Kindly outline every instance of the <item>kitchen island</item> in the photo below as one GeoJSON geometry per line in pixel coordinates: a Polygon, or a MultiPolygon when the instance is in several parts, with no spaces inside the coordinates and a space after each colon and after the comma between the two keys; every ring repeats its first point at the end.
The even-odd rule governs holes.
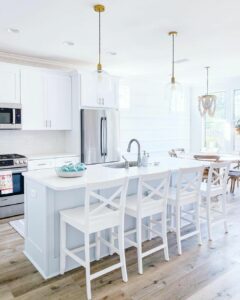
{"type": "MultiPolygon", "coordinates": [[[[132,167],[128,169],[120,168],[110,168],[105,165],[95,165],[89,166],[84,176],[79,178],[58,178],[54,169],[49,169],[36,171],[32,171],[24,173],[25,181],[25,246],[24,253],[42,275],[45,279],[60,275],[59,265],[60,249],[60,230],[59,211],[62,210],[76,207],[84,204],[84,199],[85,187],[91,183],[99,183],[121,178],[128,177],[129,181],[128,194],[136,193],[137,189],[138,176],[157,173],[169,170],[174,174],[181,168],[201,166],[206,166],[210,163],[190,160],[164,157],[158,160],[158,164],[149,164],[148,167],[132,167]]],[[[68,233],[67,248],[71,248],[83,245],[83,235],[78,231],[73,228],[67,227],[68,233]]],[[[133,221],[129,216],[125,220],[125,225],[126,229],[131,229],[134,225],[133,221]]],[[[69,258],[67,260],[67,271],[79,266],[69,258]]],[[[109,255],[108,249],[104,246],[101,247],[101,257],[109,255]]],[[[94,249],[91,249],[91,259],[95,260],[94,249]]],[[[107,232],[105,233],[107,238],[107,232]]],[[[126,247],[130,246],[126,244],[126,247]]]]}

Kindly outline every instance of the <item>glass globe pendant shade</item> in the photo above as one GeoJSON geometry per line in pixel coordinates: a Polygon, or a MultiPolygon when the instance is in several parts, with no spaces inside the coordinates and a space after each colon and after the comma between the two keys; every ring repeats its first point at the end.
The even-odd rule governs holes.
{"type": "Polygon", "coordinates": [[[94,83],[95,89],[96,87],[97,98],[101,98],[104,95],[112,92],[113,87],[112,80],[111,76],[106,72],[102,70],[100,71],[97,70],[93,72],[93,77],[94,83]]]}
{"type": "Polygon", "coordinates": [[[165,102],[166,100],[168,104],[169,102],[169,112],[183,112],[184,110],[184,92],[182,87],[181,84],[175,81],[176,82],[172,82],[166,85],[165,90],[165,102]]]}

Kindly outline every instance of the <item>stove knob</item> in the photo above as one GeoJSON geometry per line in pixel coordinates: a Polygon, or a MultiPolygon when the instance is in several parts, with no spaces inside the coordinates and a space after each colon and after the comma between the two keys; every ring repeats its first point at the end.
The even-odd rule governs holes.
{"type": "Polygon", "coordinates": [[[19,161],[17,160],[15,160],[15,164],[18,165],[19,163],[19,161]]]}
{"type": "Polygon", "coordinates": [[[22,159],[21,161],[20,159],[19,164],[23,164],[24,163],[22,159]]]}

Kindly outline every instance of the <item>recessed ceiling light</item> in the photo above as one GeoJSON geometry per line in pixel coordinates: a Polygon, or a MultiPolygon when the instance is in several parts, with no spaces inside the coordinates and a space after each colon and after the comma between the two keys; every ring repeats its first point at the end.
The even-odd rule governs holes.
{"type": "Polygon", "coordinates": [[[109,51],[106,53],[113,56],[117,55],[117,53],[113,51],[109,51]]]}
{"type": "Polygon", "coordinates": [[[70,41],[64,41],[63,44],[67,46],[74,46],[74,42],[70,41]]]}
{"type": "Polygon", "coordinates": [[[20,33],[20,30],[16,28],[9,28],[6,30],[10,33],[12,33],[16,34],[20,33]]]}
{"type": "Polygon", "coordinates": [[[177,64],[186,63],[184,62],[189,62],[189,59],[185,58],[181,59],[175,60],[175,63],[177,64]]]}

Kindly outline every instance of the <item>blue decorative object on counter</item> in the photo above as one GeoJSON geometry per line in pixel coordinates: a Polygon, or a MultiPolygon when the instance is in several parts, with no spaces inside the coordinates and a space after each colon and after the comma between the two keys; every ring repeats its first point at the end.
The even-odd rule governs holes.
{"type": "Polygon", "coordinates": [[[85,164],[81,163],[73,164],[71,163],[67,165],[64,165],[55,169],[56,172],[59,177],[65,177],[70,178],[75,177],[79,177],[83,176],[87,168],[85,164]]]}

